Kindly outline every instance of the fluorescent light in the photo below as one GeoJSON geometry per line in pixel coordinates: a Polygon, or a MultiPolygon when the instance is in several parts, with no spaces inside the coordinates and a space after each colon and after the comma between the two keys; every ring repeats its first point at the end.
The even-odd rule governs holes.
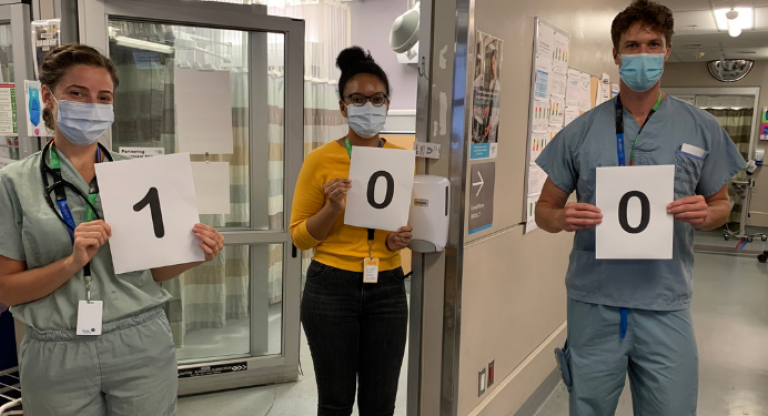
{"type": "Polygon", "coordinates": [[[131,48],[144,50],[168,54],[173,54],[174,50],[173,46],[143,40],[135,39],[123,36],[116,36],[114,39],[118,45],[131,48]]]}
{"type": "Polygon", "coordinates": [[[728,23],[728,32],[731,37],[736,37],[740,36],[742,32],[742,28],[740,26],[737,22],[737,18],[736,20],[728,20],[727,25],[728,23]]]}
{"type": "Polygon", "coordinates": [[[728,21],[726,14],[732,10],[738,11],[738,16],[734,21],[740,29],[754,29],[754,13],[752,8],[736,8],[734,9],[723,9],[715,10],[714,13],[718,29],[723,31],[729,29],[728,21]]]}

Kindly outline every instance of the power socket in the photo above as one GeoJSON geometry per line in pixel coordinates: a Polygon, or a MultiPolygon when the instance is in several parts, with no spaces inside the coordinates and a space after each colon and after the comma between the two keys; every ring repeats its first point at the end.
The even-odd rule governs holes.
{"type": "Polygon", "coordinates": [[[485,393],[486,389],[486,369],[484,368],[479,372],[478,377],[478,396],[481,396],[485,393]]]}
{"type": "Polygon", "coordinates": [[[494,384],[495,380],[495,360],[492,360],[488,365],[488,380],[487,387],[490,387],[489,388],[494,384]]]}

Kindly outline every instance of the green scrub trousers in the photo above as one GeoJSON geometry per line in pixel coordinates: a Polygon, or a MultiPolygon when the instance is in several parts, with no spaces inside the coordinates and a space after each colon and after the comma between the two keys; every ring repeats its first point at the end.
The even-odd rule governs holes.
{"type": "Polygon", "coordinates": [[[573,380],[570,396],[570,416],[614,416],[628,373],[630,381],[635,416],[696,416],[698,388],[698,351],[689,309],[669,312],[629,309],[626,337],[622,339],[620,326],[621,314],[619,308],[580,302],[568,299],[568,348],[570,352],[570,368],[573,380]]]}
{"type": "Polygon", "coordinates": [[[30,416],[176,416],[178,383],[176,354],[170,327],[162,307],[156,307],[147,311],[103,325],[102,336],[77,336],[74,331],[43,331],[29,328],[21,346],[21,382],[23,405],[30,416]]]}

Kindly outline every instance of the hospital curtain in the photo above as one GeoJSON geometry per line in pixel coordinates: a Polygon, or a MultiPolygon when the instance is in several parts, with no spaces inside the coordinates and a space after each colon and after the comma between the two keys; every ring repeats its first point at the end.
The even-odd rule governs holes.
{"type": "MultiPolygon", "coordinates": [[[[219,227],[250,227],[249,179],[250,145],[248,89],[248,73],[243,64],[244,35],[240,32],[216,30],[196,29],[195,36],[207,36],[214,47],[211,54],[187,53],[178,47],[175,54],[158,54],[158,60],[147,65],[139,63],[135,49],[122,47],[114,43],[110,44],[110,53],[117,66],[121,79],[115,102],[116,118],[112,131],[114,151],[123,146],[148,147],[163,147],[167,155],[176,152],[174,101],[174,72],[177,67],[194,68],[221,69],[221,57],[226,55],[231,64],[230,75],[232,96],[233,136],[234,153],[230,155],[212,155],[209,160],[230,163],[231,202],[229,215],[201,215],[201,222],[219,227]]],[[[203,328],[220,328],[226,326],[227,320],[247,318],[249,314],[249,283],[250,277],[249,246],[228,246],[217,259],[165,283],[165,287],[174,298],[165,306],[176,345],[183,346],[186,331],[203,328]]],[[[110,26],[122,35],[136,39],[172,44],[175,40],[186,36],[185,28],[151,23],[110,21],[110,26]]],[[[282,278],[280,274],[279,288],[273,297],[282,297],[282,278]]],[[[192,161],[205,161],[204,156],[193,156],[192,161]]],[[[272,264],[271,269],[282,269],[282,264],[272,264]]]]}
{"type": "MultiPolygon", "coordinates": [[[[344,136],[348,128],[345,120],[339,111],[338,84],[340,72],[335,66],[335,61],[340,52],[351,45],[350,12],[348,5],[336,0],[318,0],[308,1],[286,0],[258,1],[268,6],[268,14],[273,15],[291,17],[305,20],[304,121],[304,145],[305,155],[325,144],[344,136]]],[[[304,279],[313,254],[311,251],[305,251],[302,258],[304,279]]]]}
{"type": "MultiPolygon", "coordinates": [[[[706,111],[713,115],[731,138],[744,158],[748,160],[748,156],[754,111],[751,107],[744,109],[706,109],[706,111]]],[[[740,222],[743,209],[742,198],[729,188],[729,194],[733,206],[729,218],[729,222],[740,222]]],[[[732,179],[735,181],[748,181],[745,171],[741,171],[732,179]]]]}

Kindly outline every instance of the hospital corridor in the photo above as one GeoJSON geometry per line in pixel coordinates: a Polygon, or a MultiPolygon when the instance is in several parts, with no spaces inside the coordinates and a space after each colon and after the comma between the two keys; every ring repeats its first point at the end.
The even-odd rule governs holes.
{"type": "Polygon", "coordinates": [[[0,416],[768,416],[768,6],[768,0],[23,0],[0,0],[0,416]]]}

